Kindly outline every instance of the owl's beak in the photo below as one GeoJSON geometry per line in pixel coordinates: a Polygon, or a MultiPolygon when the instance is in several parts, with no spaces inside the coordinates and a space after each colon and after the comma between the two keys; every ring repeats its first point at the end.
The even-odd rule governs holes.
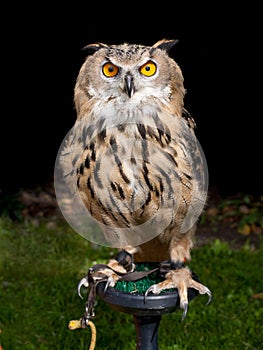
{"type": "Polygon", "coordinates": [[[129,97],[131,98],[131,97],[134,93],[135,92],[133,80],[133,76],[129,74],[128,73],[125,77],[125,90],[129,97]]]}

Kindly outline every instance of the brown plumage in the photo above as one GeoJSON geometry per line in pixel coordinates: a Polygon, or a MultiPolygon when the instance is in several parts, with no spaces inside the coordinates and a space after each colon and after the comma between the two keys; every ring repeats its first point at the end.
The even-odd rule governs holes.
{"type": "MultiPolygon", "coordinates": [[[[200,146],[195,136],[195,122],[184,107],[184,98],[185,92],[182,72],[178,65],[169,55],[169,51],[176,41],[163,39],[151,47],[125,44],[119,45],[92,44],[86,47],[88,55],[80,70],[75,86],[74,99],[77,115],[77,119],[63,146],[59,159],[66,183],[71,192],[85,208],[92,219],[100,226],[102,234],[91,238],[100,244],[113,246],[132,254],[134,261],[151,261],[160,262],[170,260],[173,268],[166,276],[166,280],[161,284],[152,286],[147,292],[158,293],[163,289],[174,287],[179,289],[180,304],[186,314],[188,302],[187,295],[187,288],[195,288],[202,294],[212,295],[208,288],[192,279],[190,270],[183,265],[186,260],[190,260],[197,220],[203,209],[206,199],[207,182],[206,163],[200,146]]],[[[118,270],[123,271],[123,264],[113,258],[108,264],[118,270]]],[[[116,284],[116,278],[111,278],[110,285],[116,284]]],[[[75,216],[71,213],[65,216],[75,216]]],[[[74,220],[68,219],[71,224],[74,220]]]]}

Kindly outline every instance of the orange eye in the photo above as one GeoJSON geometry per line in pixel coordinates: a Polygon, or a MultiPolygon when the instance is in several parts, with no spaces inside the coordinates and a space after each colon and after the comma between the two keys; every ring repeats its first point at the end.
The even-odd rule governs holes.
{"type": "Polygon", "coordinates": [[[145,76],[149,77],[154,75],[155,74],[157,69],[156,65],[153,61],[149,61],[147,62],[143,65],[141,66],[139,70],[141,71],[139,72],[145,76]]]}
{"type": "Polygon", "coordinates": [[[108,62],[103,65],[102,70],[103,74],[107,77],[113,77],[117,75],[119,71],[119,68],[113,64],[109,62],[108,62]]]}

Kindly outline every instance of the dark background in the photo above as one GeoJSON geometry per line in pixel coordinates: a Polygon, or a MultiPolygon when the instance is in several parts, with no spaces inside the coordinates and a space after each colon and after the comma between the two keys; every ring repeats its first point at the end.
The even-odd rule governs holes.
{"type": "Polygon", "coordinates": [[[55,161],[59,147],[64,137],[73,125],[76,117],[73,104],[73,91],[76,77],[85,57],[85,52],[81,50],[86,44],[100,41],[109,44],[114,44],[126,42],[151,45],[161,38],[179,39],[179,43],[173,48],[171,53],[183,71],[187,92],[185,100],[185,106],[195,119],[197,124],[197,135],[206,157],[208,165],[210,186],[215,187],[224,195],[240,193],[262,194],[262,135],[261,128],[262,110],[260,104],[262,96],[259,55],[262,47],[260,10],[253,5],[230,8],[222,3],[206,5],[171,2],[158,4],[150,3],[109,3],[92,6],[87,2],[75,2],[59,8],[54,5],[38,4],[37,8],[14,5],[3,14],[6,20],[2,33],[2,81],[1,154],[1,193],[13,193],[22,188],[35,188],[52,180],[55,161]]]}

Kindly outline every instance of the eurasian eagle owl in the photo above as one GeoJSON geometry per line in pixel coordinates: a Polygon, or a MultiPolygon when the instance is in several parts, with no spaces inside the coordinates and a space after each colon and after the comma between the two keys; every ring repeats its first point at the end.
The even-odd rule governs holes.
{"type": "MultiPolygon", "coordinates": [[[[57,180],[57,194],[62,212],[71,225],[86,238],[97,243],[119,248],[121,254],[114,259],[110,259],[108,265],[111,269],[103,272],[112,287],[118,279],[118,273],[133,272],[136,262],[170,262],[170,270],[166,273],[164,282],[152,285],[146,293],[159,293],[166,288],[177,288],[180,299],[180,306],[184,311],[185,317],[188,307],[187,288],[194,288],[201,294],[208,294],[210,302],[212,294],[207,287],[193,279],[191,271],[184,263],[190,260],[190,251],[193,246],[196,224],[206,202],[207,186],[207,172],[205,158],[195,135],[195,122],[184,107],[184,99],[185,91],[181,69],[169,53],[176,41],[163,39],[149,47],[135,44],[108,45],[100,43],[86,45],[87,57],[78,74],[74,92],[74,99],[77,115],[77,120],[62,144],[58,159],[57,167],[61,169],[63,181],[57,180]],[[69,190],[71,203],[70,208],[64,206],[64,187],[69,190]],[[100,228],[99,232],[90,229],[94,221],[100,228]]],[[[83,285],[88,286],[88,281],[85,277],[81,282],[79,288],[83,285]]]]}

